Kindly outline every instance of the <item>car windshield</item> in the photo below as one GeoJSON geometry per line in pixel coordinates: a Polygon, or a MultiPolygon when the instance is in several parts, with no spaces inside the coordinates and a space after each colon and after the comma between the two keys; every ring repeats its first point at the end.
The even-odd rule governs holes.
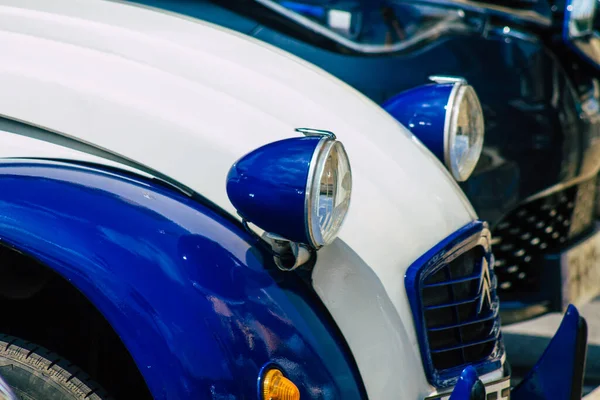
{"type": "Polygon", "coordinates": [[[355,50],[365,52],[386,52],[400,50],[427,37],[436,36],[449,29],[455,28],[464,29],[462,21],[464,13],[460,10],[428,6],[424,4],[413,4],[396,0],[293,0],[254,0],[313,30],[355,50]]]}

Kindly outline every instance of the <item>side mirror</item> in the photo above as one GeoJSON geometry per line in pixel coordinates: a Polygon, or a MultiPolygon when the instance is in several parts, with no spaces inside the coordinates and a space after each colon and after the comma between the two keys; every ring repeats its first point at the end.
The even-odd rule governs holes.
{"type": "Polygon", "coordinates": [[[484,125],[482,108],[474,89],[461,78],[435,76],[430,78],[438,83],[424,85],[402,92],[384,103],[382,107],[396,119],[410,130],[450,171],[457,181],[465,181],[472,173],[479,159],[483,147],[484,133],[484,125]]]}

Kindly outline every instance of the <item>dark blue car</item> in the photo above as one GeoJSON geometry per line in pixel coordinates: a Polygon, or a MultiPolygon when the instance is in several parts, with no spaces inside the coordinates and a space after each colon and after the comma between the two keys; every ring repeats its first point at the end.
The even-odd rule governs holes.
{"type": "Polygon", "coordinates": [[[509,322],[564,308],[569,302],[582,304],[597,294],[600,287],[600,274],[596,266],[600,247],[596,234],[598,172],[600,157],[597,71],[594,65],[594,30],[583,30],[595,16],[594,2],[582,2],[573,5],[511,0],[488,3],[473,1],[432,1],[238,0],[143,0],[142,3],[206,20],[255,37],[299,56],[321,67],[358,89],[377,103],[385,104],[404,91],[431,83],[431,75],[460,76],[476,89],[484,111],[486,136],[482,155],[472,176],[460,184],[482,219],[489,221],[494,235],[495,265],[503,307],[504,321],[509,322]],[[581,28],[574,35],[569,32],[569,25],[581,28]]]}

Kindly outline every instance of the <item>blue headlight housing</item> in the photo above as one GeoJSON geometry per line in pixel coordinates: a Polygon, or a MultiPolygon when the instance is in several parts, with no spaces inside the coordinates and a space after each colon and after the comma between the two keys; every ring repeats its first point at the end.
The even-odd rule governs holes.
{"type": "Polygon", "coordinates": [[[431,77],[439,83],[424,85],[402,92],[386,102],[381,106],[395,118],[409,129],[438,159],[444,163],[457,181],[465,181],[471,175],[480,157],[483,146],[484,131],[483,114],[479,100],[473,88],[460,78],[440,77],[431,77]]]}
{"type": "Polygon", "coordinates": [[[334,240],[348,210],[351,191],[351,172],[349,162],[343,146],[332,134],[318,134],[323,131],[301,130],[306,134],[315,136],[292,138],[271,143],[261,147],[244,156],[233,165],[227,177],[227,192],[230,200],[244,220],[252,223],[267,232],[290,241],[307,245],[316,249],[328,244],[334,240]]]}
{"type": "Polygon", "coordinates": [[[446,112],[446,107],[454,85],[452,84],[427,84],[403,92],[392,98],[382,105],[384,109],[405,126],[439,159],[444,163],[444,139],[446,112]]]}

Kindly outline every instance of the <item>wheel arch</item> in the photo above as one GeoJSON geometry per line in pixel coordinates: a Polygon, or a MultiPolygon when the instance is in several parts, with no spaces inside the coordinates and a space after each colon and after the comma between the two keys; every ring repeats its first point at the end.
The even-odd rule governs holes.
{"type": "MultiPolygon", "coordinates": [[[[194,394],[194,379],[186,352],[199,353],[204,347],[218,347],[202,320],[191,322],[187,316],[198,304],[192,300],[194,287],[190,282],[203,280],[190,277],[181,253],[186,246],[194,246],[181,242],[207,239],[208,246],[217,242],[197,234],[208,228],[221,228],[221,239],[237,239],[238,245],[250,246],[227,230],[232,223],[185,197],[132,175],[78,164],[47,160],[13,160],[0,161],[0,233],[1,244],[44,265],[83,295],[108,322],[134,360],[154,398],[186,398],[194,394]],[[191,332],[208,334],[203,338],[197,338],[201,345],[193,342],[190,334],[179,335],[181,342],[172,340],[188,321],[191,332]],[[184,228],[186,218],[193,221],[184,228]]],[[[204,308],[199,313],[214,314],[213,310],[204,308]]]]}
{"type": "Polygon", "coordinates": [[[132,357],[155,399],[212,398],[222,396],[244,396],[255,391],[261,367],[276,360],[290,377],[301,384],[301,391],[307,398],[325,387],[340,398],[360,398],[363,388],[353,360],[340,333],[310,287],[293,276],[276,270],[271,258],[257,244],[256,239],[230,218],[199,202],[145,178],[128,173],[57,161],[12,159],[0,161],[0,242],[33,258],[57,273],[86,297],[110,324],[132,357]]]}

